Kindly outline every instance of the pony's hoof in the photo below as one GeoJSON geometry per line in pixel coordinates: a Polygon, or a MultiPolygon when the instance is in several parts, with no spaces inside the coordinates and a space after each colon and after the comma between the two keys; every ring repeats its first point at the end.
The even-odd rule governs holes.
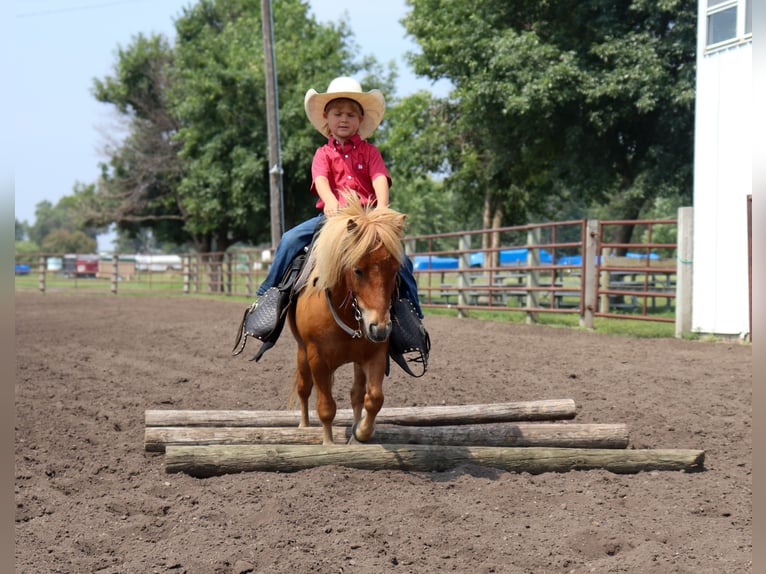
{"type": "Polygon", "coordinates": [[[356,431],[358,427],[359,423],[359,421],[355,422],[351,428],[350,436],[347,442],[348,445],[355,444],[363,444],[363,442],[358,439],[356,435],[356,431]]]}

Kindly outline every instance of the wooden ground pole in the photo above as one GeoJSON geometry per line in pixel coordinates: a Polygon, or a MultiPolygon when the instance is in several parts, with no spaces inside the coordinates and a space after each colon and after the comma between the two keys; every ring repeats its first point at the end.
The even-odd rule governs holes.
{"type": "MultiPolygon", "coordinates": [[[[544,400],[485,404],[409,407],[383,407],[375,421],[380,424],[391,424],[423,426],[545,420],[571,419],[575,417],[576,409],[574,399],[550,399],[544,400]]],[[[157,426],[260,427],[278,426],[283,427],[297,426],[300,420],[300,411],[238,410],[146,410],[145,423],[147,427],[157,426]]],[[[351,426],[353,419],[352,409],[339,409],[333,423],[342,426],[351,426]]],[[[310,420],[317,424],[318,419],[315,411],[310,411],[310,420]]]]}
{"type": "MultiPolygon", "coordinates": [[[[467,446],[512,446],[525,447],[532,446],[582,448],[627,448],[629,441],[627,424],[599,424],[522,422],[518,423],[493,423],[473,425],[460,425],[417,427],[389,425],[377,425],[369,444],[425,444],[467,446]]],[[[199,445],[272,444],[322,444],[323,432],[321,427],[316,426],[307,428],[259,427],[145,427],[145,447],[146,451],[163,452],[169,446],[199,445]]],[[[333,434],[337,442],[346,442],[350,437],[350,427],[335,426],[333,434]]]]}
{"type": "Polygon", "coordinates": [[[232,445],[168,446],[165,455],[167,473],[183,472],[197,478],[250,471],[291,472],[327,465],[333,465],[366,470],[445,471],[463,464],[473,464],[516,472],[540,473],[579,470],[603,469],[616,473],[633,473],[656,470],[697,471],[703,469],[704,451],[675,449],[579,449],[532,447],[441,446],[434,445],[384,445],[356,444],[331,446],[303,445],[232,445]]]}

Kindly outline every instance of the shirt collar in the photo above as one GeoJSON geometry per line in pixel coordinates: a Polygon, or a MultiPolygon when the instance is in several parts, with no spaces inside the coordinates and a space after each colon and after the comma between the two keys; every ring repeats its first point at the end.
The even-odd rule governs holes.
{"type": "MultiPolygon", "coordinates": [[[[363,140],[358,133],[345,141],[351,144],[353,149],[357,148],[363,140]]],[[[341,146],[340,142],[331,135],[328,139],[328,145],[341,152],[341,146]]]]}

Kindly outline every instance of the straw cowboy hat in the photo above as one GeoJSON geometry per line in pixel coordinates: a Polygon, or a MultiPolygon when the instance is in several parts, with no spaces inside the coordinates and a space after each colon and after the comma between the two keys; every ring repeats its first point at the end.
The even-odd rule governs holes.
{"type": "Polygon", "coordinates": [[[319,93],[312,88],[308,90],[305,96],[304,105],[306,113],[313,126],[326,137],[329,137],[328,125],[324,117],[325,108],[330,101],[340,98],[347,98],[355,101],[362,106],[364,113],[358,132],[359,136],[364,140],[372,134],[382,121],[385,109],[385,100],[381,90],[373,89],[364,93],[359,82],[352,78],[346,77],[337,77],[329,85],[326,93],[319,93]]]}

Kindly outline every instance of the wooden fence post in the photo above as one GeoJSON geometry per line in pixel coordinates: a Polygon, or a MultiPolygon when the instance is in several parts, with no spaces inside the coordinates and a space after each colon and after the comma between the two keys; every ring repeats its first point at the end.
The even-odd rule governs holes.
{"type": "Polygon", "coordinates": [[[118,291],[119,271],[119,255],[115,252],[112,257],[112,263],[111,286],[111,292],[116,295],[118,291]]]}
{"type": "Polygon", "coordinates": [[[183,256],[182,272],[183,276],[183,293],[186,294],[190,293],[190,281],[191,277],[190,262],[190,257],[188,254],[183,256]]]}
{"type": "Polygon", "coordinates": [[[583,313],[580,317],[579,323],[581,327],[592,329],[594,326],[594,309],[596,293],[597,278],[596,276],[597,266],[596,264],[598,255],[597,250],[597,241],[599,221],[594,219],[588,219],[586,223],[586,233],[582,264],[582,280],[584,283],[584,289],[583,293],[584,301],[582,307],[583,313]]]}
{"type": "Polygon", "coordinates": [[[194,292],[202,292],[202,275],[204,268],[201,269],[200,254],[196,253],[193,256],[191,267],[191,277],[193,281],[192,285],[194,292]]]}
{"type": "Polygon", "coordinates": [[[541,228],[533,228],[527,232],[527,265],[529,268],[526,279],[527,283],[526,306],[527,310],[526,317],[526,324],[534,324],[537,320],[537,314],[530,311],[531,309],[539,307],[539,302],[538,291],[534,290],[529,290],[529,288],[535,288],[539,286],[539,270],[531,268],[540,265],[540,256],[539,249],[531,247],[534,245],[539,245],[541,236],[541,228]]]}
{"type": "MultiPolygon", "coordinates": [[[[597,249],[597,256],[602,267],[608,265],[612,255],[612,248],[601,249],[600,244],[597,249]]],[[[601,270],[598,276],[598,282],[600,290],[608,290],[610,282],[610,272],[607,270],[601,270]]],[[[610,296],[607,294],[601,293],[599,297],[598,310],[603,313],[608,313],[610,310],[610,296]]]]}
{"type": "Polygon", "coordinates": [[[675,336],[680,338],[685,334],[691,333],[692,327],[692,287],[693,265],[693,225],[694,215],[692,207],[679,207],[678,212],[677,238],[676,287],[676,309],[675,336]]]}
{"type": "Polygon", "coordinates": [[[46,289],[46,257],[41,255],[38,259],[38,268],[39,276],[38,287],[40,291],[44,293],[46,289]]]}
{"type": "Polygon", "coordinates": [[[250,251],[246,251],[246,264],[247,268],[246,275],[246,290],[248,297],[252,297],[253,293],[253,253],[250,251]]]}
{"type": "Polygon", "coordinates": [[[458,317],[465,317],[466,313],[459,307],[468,304],[467,289],[471,286],[470,275],[470,254],[466,252],[471,248],[471,234],[466,234],[458,238],[458,248],[460,252],[458,266],[460,272],[458,276],[458,317]]]}
{"type": "Polygon", "coordinates": [[[219,289],[230,296],[232,293],[234,277],[234,271],[236,266],[236,262],[234,259],[234,254],[230,252],[223,252],[223,264],[222,273],[225,273],[225,277],[221,279],[225,281],[225,286],[219,289]]]}

